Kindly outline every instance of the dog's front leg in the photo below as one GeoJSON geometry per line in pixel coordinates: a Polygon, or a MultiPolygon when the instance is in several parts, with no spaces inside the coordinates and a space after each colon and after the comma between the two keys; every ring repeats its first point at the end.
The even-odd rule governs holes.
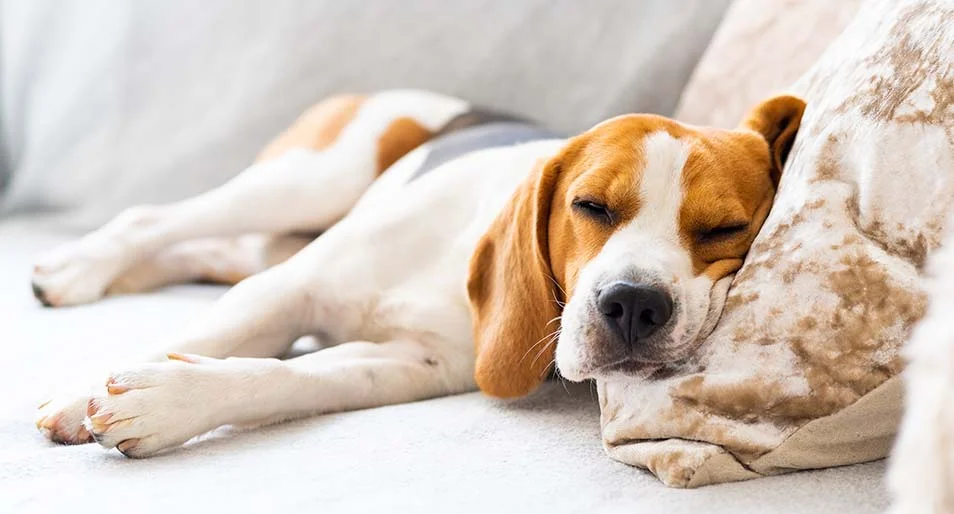
{"type": "Polygon", "coordinates": [[[147,364],[112,374],[108,391],[90,401],[86,427],[100,444],[107,448],[115,447],[129,457],[144,457],[181,444],[193,437],[223,425],[256,426],[310,415],[403,403],[471,390],[474,386],[472,375],[473,357],[468,345],[408,340],[383,343],[352,342],[286,361],[255,358],[231,358],[222,360],[190,355],[171,355],[168,362],[147,364]]]}
{"type": "MultiPolygon", "coordinates": [[[[250,278],[230,290],[168,347],[166,352],[194,353],[212,357],[242,356],[249,357],[273,357],[283,354],[294,340],[312,330],[312,298],[302,283],[311,262],[300,259],[297,264],[287,263],[250,278]]],[[[40,406],[36,425],[47,437],[58,443],[75,444],[91,442],[91,435],[82,425],[90,398],[104,389],[110,369],[88,370],[95,379],[81,379],[78,387],[67,389],[66,394],[57,395],[40,406]]],[[[146,362],[164,362],[166,353],[158,352],[141,359],[146,362]]]]}

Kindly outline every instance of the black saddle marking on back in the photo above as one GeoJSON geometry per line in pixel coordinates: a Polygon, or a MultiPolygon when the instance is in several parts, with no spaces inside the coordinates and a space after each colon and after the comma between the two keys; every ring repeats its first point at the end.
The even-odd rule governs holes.
{"type": "Polygon", "coordinates": [[[530,120],[519,116],[506,113],[502,113],[480,107],[474,107],[468,111],[457,115],[444,125],[433,137],[436,138],[471,127],[488,124],[502,122],[517,122],[529,124],[535,124],[530,120]]]}
{"type": "Polygon", "coordinates": [[[423,163],[408,180],[409,183],[443,164],[469,153],[480,150],[513,145],[540,140],[562,138],[566,136],[536,125],[532,122],[516,116],[480,109],[475,109],[455,117],[440,130],[435,135],[427,144],[429,152],[423,163]]]}

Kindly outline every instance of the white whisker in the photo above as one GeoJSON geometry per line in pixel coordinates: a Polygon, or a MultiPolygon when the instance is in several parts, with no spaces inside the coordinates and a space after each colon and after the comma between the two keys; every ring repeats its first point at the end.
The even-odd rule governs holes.
{"type": "Polygon", "coordinates": [[[556,364],[556,360],[552,359],[549,364],[545,367],[541,374],[540,378],[544,378],[546,374],[551,368],[552,366],[555,370],[556,364]]]}
{"type": "MultiPolygon", "coordinates": [[[[560,292],[564,300],[567,296],[565,291],[555,279],[551,275],[547,274],[546,276],[557,288],[560,292]]],[[[561,308],[565,306],[565,302],[558,299],[556,295],[556,291],[550,290],[554,301],[561,308]]]]}
{"type": "Polygon", "coordinates": [[[535,363],[537,359],[541,356],[552,346],[556,343],[559,337],[560,333],[560,329],[557,329],[551,336],[547,342],[540,350],[535,357],[531,363],[531,367],[535,363]]]}
{"type": "Polygon", "coordinates": [[[528,348],[527,352],[523,356],[520,361],[522,362],[530,353],[535,348],[546,340],[552,340],[555,334],[559,334],[560,328],[557,328],[556,330],[547,334],[542,337],[538,341],[528,348]]]}

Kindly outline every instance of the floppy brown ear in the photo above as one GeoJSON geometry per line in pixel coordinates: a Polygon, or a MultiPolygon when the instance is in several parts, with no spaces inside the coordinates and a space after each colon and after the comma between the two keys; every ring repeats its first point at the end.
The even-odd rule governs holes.
{"type": "Polygon", "coordinates": [[[471,260],[467,287],[473,315],[473,328],[477,354],[475,376],[479,388],[488,395],[507,398],[529,394],[545,379],[554,357],[555,344],[549,337],[560,326],[555,319],[559,314],[558,296],[553,282],[548,250],[548,230],[550,207],[559,166],[555,157],[545,164],[539,163],[519,188],[479,242],[471,260]]]}
{"type": "Polygon", "coordinates": [[[751,110],[741,126],[761,134],[768,144],[773,167],[772,172],[772,181],[777,185],[780,179],[783,166],[794,142],[806,104],[802,99],[789,95],[779,95],[764,101],[751,110]]]}

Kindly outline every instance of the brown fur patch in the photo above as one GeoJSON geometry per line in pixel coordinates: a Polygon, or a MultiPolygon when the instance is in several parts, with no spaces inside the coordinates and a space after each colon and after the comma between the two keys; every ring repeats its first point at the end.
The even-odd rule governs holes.
{"type": "Polygon", "coordinates": [[[281,134],[270,142],[259,154],[256,160],[261,161],[267,160],[277,157],[294,148],[308,148],[318,150],[324,149],[332,145],[346,126],[353,120],[366,98],[362,95],[341,95],[331,97],[313,106],[304,113],[287,129],[281,134]]]}
{"type": "Polygon", "coordinates": [[[696,273],[704,273],[714,281],[737,271],[770,210],[783,166],[797,132],[805,105],[800,99],[783,95],[766,100],[753,109],[741,126],[742,130],[730,134],[706,133],[693,146],[683,172],[683,188],[686,193],[679,219],[681,235],[685,246],[690,249],[696,273]],[[712,239],[699,237],[711,230],[740,224],[747,225],[741,231],[712,239]]]}
{"type": "Polygon", "coordinates": [[[377,174],[381,174],[399,159],[431,138],[434,134],[414,120],[407,117],[402,117],[394,120],[385,130],[380,137],[378,143],[377,168],[377,174]]]}

